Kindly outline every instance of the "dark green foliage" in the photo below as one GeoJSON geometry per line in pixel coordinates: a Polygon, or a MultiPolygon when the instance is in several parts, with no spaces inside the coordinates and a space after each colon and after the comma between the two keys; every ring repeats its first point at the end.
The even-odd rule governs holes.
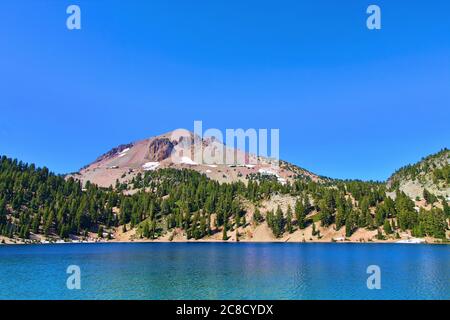
{"type": "Polygon", "coordinates": [[[222,236],[222,240],[226,241],[228,240],[227,231],[227,225],[225,224],[223,225],[222,236]]]}
{"type": "Polygon", "coordinates": [[[436,196],[431,193],[425,188],[423,191],[423,197],[425,200],[427,204],[434,204],[438,200],[436,196]]]}
{"type": "Polygon", "coordinates": [[[260,208],[256,208],[253,216],[253,221],[257,224],[262,223],[264,219],[259,209],[260,208]]]}
{"type": "Polygon", "coordinates": [[[272,230],[273,233],[275,237],[279,237],[283,235],[285,228],[285,220],[283,212],[280,207],[281,206],[278,206],[275,214],[274,215],[272,211],[267,213],[267,221],[268,225],[272,230]]]}
{"type": "Polygon", "coordinates": [[[420,211],[418,222],[412,229],[413,235],[419,237],[428,236],[438,238],[445,238],[445,230],[447,229],[447,225],[446,218],[443,211],[436,208],[429,211],[422,209],[420,211]]]}
{"type": "Polygon", "coordinates": [[[97,235],[99,238],[103,238],[103,226],[99,226],[98,230],[97,235]]]}
{"type": "Polygon", "coordinates": [[[305,222],[307,211],[306,213],[306,208],[301,199],[298,199],[295,206],[295,214],[297,222],[298,228],[301,229],[305,228],[306,224],[306,222],[305,222]]]}
{"type": "Polygon", "coordinates": [[[143,228],[142,235],[144,238],[150,238],[150,229],[148,221],[145,221],[143,224],[143,228]]]}
{"type": "Polygon", "coordinates": [[[345,224],[346,237],[350,237],[358,227],[358,219],[359,215],[357,211],[353,210],[351,210],[348,214],[346,223],[345,224]]]}
{"type": "Polygon", "coordinates": [[[377,239],[380,240],[384,240],[385,238],[382,233],[379,227],[377,230],[377,239]]]}
{"type": "Polygon", "coordinates": [[[287,232],[292,233],[293,231],[293,226],[292,221],[293,215],[291,206],[289,204],[286,214],[286,228],[287,232]]]}
{"type": "Polygon", "coordinates": [[[433,173],[434,182],[437,183],[444,181],[447,185],[450,184],[450,165],[448,164],[441,168],[435,169],[433,173]]]}
{"type": "Polygon", "coordinates": [[[444,214],[447,219],[449,219],[450,217],[450,207],[447,202],[448,201],[443,200],[442,202],[444,214]]]}
{"type": "Polygon", "coordinates": [[[322,226],[328,226],[332,224],[333,222],[333,209],[327,201],[326,199],[321,199],[318,203],[318,205],[320,213],[320,219],[322,223],[322,226]]]}
{"type": "Polygon", "coordinates": [[[384,223],[383,228],[385,233],[388,235],[393,233],[393,231],[390,223],[389,220],[385,220],[384,223]]]}
{"type": "MultiPolygon", "coordinates": [[[[336,223],[336,230],[345,226],[346,236],[350,236],[359,228],[375,229],[382,226],[388,235],[388,223],[393,233],[398,227],[402,230],[413,230],[415,234],[444,238],[450,211],[447,201],[442,201],[443,209],[434,209],[418,213],[414,207],[414,202],[401,192],[397,192],[395,201],[385,195],[386,190],[383,184],[372,182],[327,180],[323,183],[302,179],[283,185],[272,179],[260,177],[252,177],[247,185],[241,182],[220,184],[195,171],[190,170],[164,169],[137,174],[127,186],[116,182],[116,188],[100,188],[88,182],[84,187],[72,178],[66,179],[51,173],[45,168],[40,168],[4,157],[0,158],[0,235],[29,239],[32,233],[67,238],[71,235],[85,236],[90,232],[97,232],[101,238],[105,229],[109,233],[112,228],[121,226],[124,233],[130,228],[138,228],[140,236],[154,240],[170,229],[181,228],[189,238],[199,239],[222,230],[224,240],[228,239],[227,231],[246,226],[245,213],[242,204],[244,200],[252,202],[256,207],[253,219],[256,224],[263,222],[264,218],[258,207],[262,200],[268,199],[275,194],[288,194],[297,198],[293,213],[291,206],[284,214],[279,206],[275,212],[268,212],[265,219],[276,237],[282,237],[285,232],[295,232],[295,219],[299,230],[307,226],[307,215],[315,210],[322,226],[326,227],[336,223]],[[136,189],[133,195],[124,195],[122,190],[136,189]],[[397,220],[397,226],[390,226],[389,220],[397,220]],[[211,226],[211,221],[215,221],[215,226],[211,226]]],[[[429,203],[436,202],[433,194],[423,194],[429,203]]],[[[315,236],[319,236],[313,224],[315,236]]]]}
{"type": "Polygon", "coordinates": [[[0,225],[3,235],[11,236],[15,234],[23,238],[29,238],[30,232],[47,234],[55,234],[65,238],[71,233],[79,233],[85,230],[95,230],[99,224],[106,224],[107,216],[107,206],[111,193],[100,189],[96,186],[87,183],[83,192],[80,183],[72,179],[66,180],[62,177],[52,174],[45,168],[37,168],[33,165],[28,165],[18,161],[3,157],[0,160],[0,225]]]}

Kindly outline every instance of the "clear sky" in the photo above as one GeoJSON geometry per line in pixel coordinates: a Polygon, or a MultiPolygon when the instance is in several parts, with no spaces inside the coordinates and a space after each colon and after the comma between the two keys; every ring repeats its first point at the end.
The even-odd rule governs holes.
{"type": "Polygon", "coordinates": [[[426,0],[361,0],[329,1],[197,0],[112,1],[108,0],[3,0],[0,4],[0,154],[46,166],[59,173],[75,171],[116,145],[142,139],[178,128],[193,129],[193,120],[202,120],[205,128],[280,128],[280,157],[322,175],[340,178],[385,179],[397,168],[450,145],[450,1],[426,0]],[[366,27],[366,8],[374,2],[382,9],[382,30],[370,32],[366,27]],[[69,31],[66,27],[66,7],[77,3],[81,8],[82,30],[69,31]]]}

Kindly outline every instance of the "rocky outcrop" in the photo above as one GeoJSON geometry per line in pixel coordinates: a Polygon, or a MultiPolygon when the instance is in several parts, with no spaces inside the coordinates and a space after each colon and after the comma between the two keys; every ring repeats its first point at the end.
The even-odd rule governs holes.
{"type": "Polygon", "coordinates": [[[151,161],[158,161],[158,162],[168,158],[171,154],[174,147],[174,144],[167,138],[155,138],[150,141],[150,143],[148,147],[148,154],[146,158],[151,161]]]}
{"type": "MultiPolygon", "coordinates": [[[[133,147],[133,143],[128,143],[130,144],[123,144],[116,147],[104,154],[99,157],[93,162],[94,164],[110,158],[118,154],[123,151],[123,150],[128,149],[133,147]]],[[[90,166],[88,165],[83,168],[90,166]]]]}

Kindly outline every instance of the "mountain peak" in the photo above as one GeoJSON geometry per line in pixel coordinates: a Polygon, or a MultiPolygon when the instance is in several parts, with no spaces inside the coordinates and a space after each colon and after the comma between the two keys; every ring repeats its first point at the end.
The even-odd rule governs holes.
{"type": "Polygon", "coordinates": [[[142,140],[117,146],[99,157],[92,163],[86,166],[73,176],[83,182],[89,181],[102,187],[107,187],[115,185],[116,181],[127,183],[140,172],[170,167],[179,169],[188,168],[205,174],[210,178],[220,182],[247,181],[251,177],[261,175],[272,176],[284,184],[300,176],[307,179],[320,180],[318,176],[296,166],[282,161],[280,166],[274,166],[273,160],[248,153],[244,151],[228,147],[213,137],[200,137],[187,130],[179,129],[142,140]],[[203,151],[215,155],[214,160],[205,161],[203,151]],[[229,164],[224,159],[244,159],[244,163],[240,164],[236,162],[229,164]]]}

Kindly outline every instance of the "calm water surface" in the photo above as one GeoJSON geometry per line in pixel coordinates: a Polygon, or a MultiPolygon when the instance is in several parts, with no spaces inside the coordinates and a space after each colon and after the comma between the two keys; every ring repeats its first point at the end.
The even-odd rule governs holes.
{"type": "Polygon", "coordinates": [[[189,243],[138,243],[110,244],[68,244],[52,245],[0,246],[0,299],[450,299],[450,246],[394,244],[271,244],[189,243]],[[78,265],[81,269],[81,290],[68,290],[66,286],[67,277],[66,270],[69,265],[78,265]],[[369,265],[378,265],[381,269],[381,290],[368,290],[366,284],[368,276],[366,270],[369,265]]]}

